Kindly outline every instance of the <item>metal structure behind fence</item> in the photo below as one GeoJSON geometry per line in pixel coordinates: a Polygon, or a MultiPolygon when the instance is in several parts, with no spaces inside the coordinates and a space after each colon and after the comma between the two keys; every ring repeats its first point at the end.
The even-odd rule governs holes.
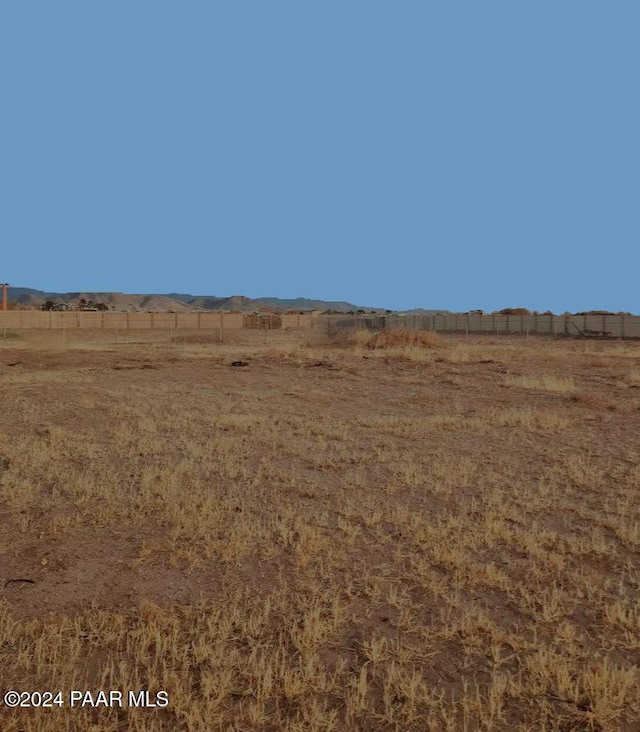
{"type": "Polygon", "coordinates": [[[207,330],[211,331],[248,329],[271,330],[314,330],[331,334],[350,329],[414,328],[439,332],[453,332],[473,334],[519,334],[616,338],[640,338],[640,316],[626,315],[485,315],[474,314],[418,315],[368,315],[297,313],[269,314],[251,314],[220,312],[152,313],[75,311],[71,312],[14,310],[0,313],[0,328],[4,330],[38,329],[55,330],[61,329],[176,330],[207,330]]]}

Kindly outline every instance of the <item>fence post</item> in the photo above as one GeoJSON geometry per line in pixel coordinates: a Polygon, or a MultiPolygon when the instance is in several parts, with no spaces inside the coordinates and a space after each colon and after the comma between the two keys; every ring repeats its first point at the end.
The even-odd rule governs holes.
{"type": "Polygon", "coordinates": [[[625,337],[625,317],[623,314],[621,317],[621,338],[624,339],[625,337]]]}

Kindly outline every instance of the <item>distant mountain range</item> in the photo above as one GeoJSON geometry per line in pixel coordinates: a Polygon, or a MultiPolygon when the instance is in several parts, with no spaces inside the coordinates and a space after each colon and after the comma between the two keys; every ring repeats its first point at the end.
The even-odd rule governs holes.
{"type": "MultiPolygon", "coordinates": [[[[50,292],[24,287],[11,287],[9,291],[9,301],[25,308],[39,309],[49,300],[56,304],[66,303],[73,307],[78,307],[86,303],[96,304],[103,303],[109,310],[124,311],[170,311],[175,312],[229,310],[250,312],[268,309],[284,311],[307,311],[312,310],[346,312],[359,310],[384,312],[384,308],[364,307],[341,301],[328,301],[312,299],[302,297],[287,299],[273,297],[251,298],[242,296],[220,297],[208,295],[195,295],[179,293],[157,294],[140,294],[81,292],[70,292],[64,293],[50,292]]],[[[420,314],[429,314],[449,311],[432,311],[419,309],[420,314]]]]}

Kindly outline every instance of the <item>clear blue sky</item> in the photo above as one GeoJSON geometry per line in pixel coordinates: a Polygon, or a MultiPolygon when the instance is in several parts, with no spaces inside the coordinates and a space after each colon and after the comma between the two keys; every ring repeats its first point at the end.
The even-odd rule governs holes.
{"type": "Polygon", "coordinates": [[[57,291],[186,292],[196,294],[323,298],[391,308],[494,309],[519,306],[558,312],[600,308],[640,313],[640,2],[525,1],[252,1],[33,1],[0,4],[0,281],[57,291]]]}

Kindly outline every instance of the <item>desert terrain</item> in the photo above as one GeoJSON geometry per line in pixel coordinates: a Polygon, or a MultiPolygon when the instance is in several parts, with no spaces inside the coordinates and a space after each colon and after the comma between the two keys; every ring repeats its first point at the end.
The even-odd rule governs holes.
{"type": "Polygon", "coordinates": [[[126,334],[117,342],[97,332],[30,332],[0,338],[0,690],[63,692],[65,704],[47,708],[0,708],[1,732],[342,731],[588,730],[610,732],[640,729],[640,342],[443,336],[403,333],[384,339],[362,331],[333,339],[308,333],[229,332],[223,344],[206,335],[126,334]],[[166,691],[166,707],[69,707],[69,690],[166,691]]]}

